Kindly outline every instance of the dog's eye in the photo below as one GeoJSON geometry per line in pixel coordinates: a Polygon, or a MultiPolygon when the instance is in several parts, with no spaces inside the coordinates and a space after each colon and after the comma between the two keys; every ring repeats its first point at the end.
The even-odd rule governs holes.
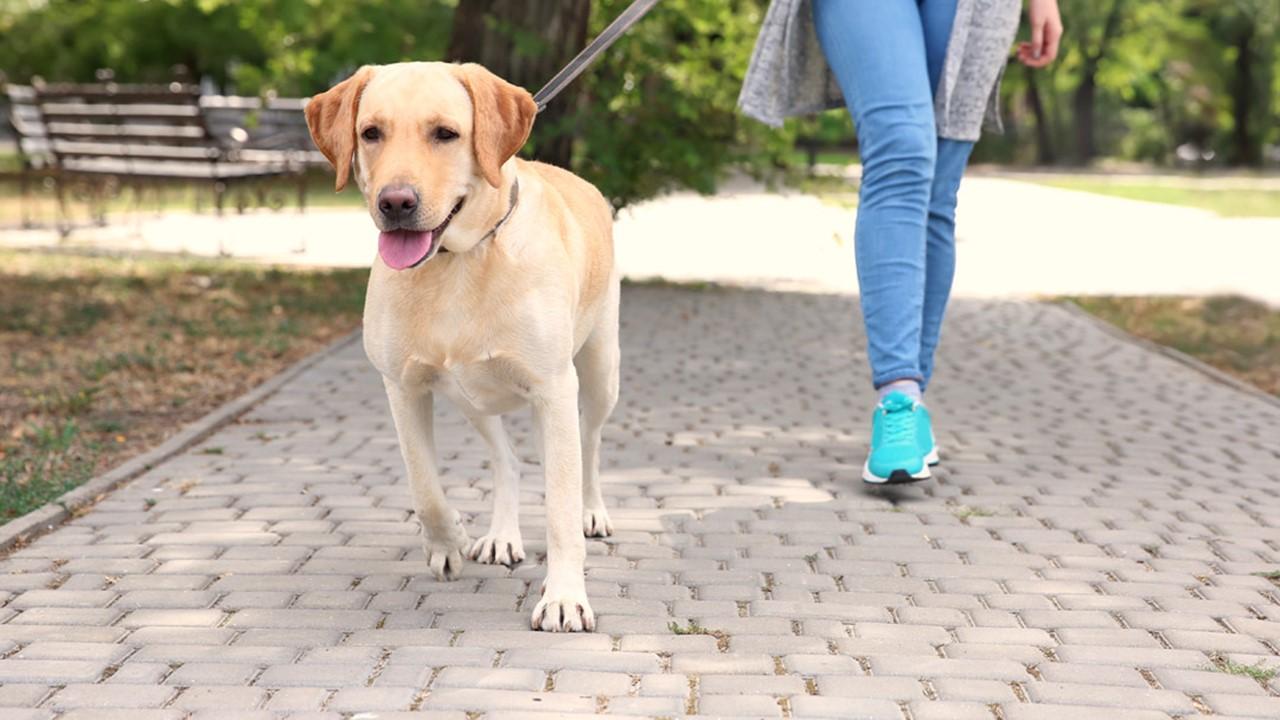
{"type": "Polygon", "coordinates": [[[449,141],[459,137],[458,133],[451,129],[443,127],[440,127],[435,130],[434,135],[435,139],[439,141],[449,141]]]}
{"type": "Polygon", "coordinates": [[[366,141],[371,142],[377,142],[381,137],[381,131],[376,127],[368,127],[361,133],[361,137],[366,141]]]}

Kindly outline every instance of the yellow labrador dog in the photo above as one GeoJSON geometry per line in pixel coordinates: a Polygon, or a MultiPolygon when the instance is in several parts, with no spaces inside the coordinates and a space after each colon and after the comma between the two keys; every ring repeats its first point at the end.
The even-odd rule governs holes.
{"type": "Polygon", "coordinates": [[[383,376],[430,568],[442,580],[457,577],[464,555],[482,563],[514,564],[525,558],[518,522],[518,465],[499,416],[528,403],[538,427],[546,481],[547,575],[530,623],[534,629],[565,631],[594,630],[595,618],[584,589],[585,536],[603,537],[613,532],[598,483],[601,429],[616,403],[619,383],[619,278],[613,263],[612,214],[608,203],[591,184],[562,169],[513,157],[528,138],[537,109],[529,93],[475,64],[405,63],[364,68],[306,105],[306,117],[313,140],[334,167],[339,191],[354,175],[379,234],[364,312],[364,345],[368,357],[383,376]],[[481,434],[493,455],[494,507],[489,531],[472,544],[439,484],[433,435],[433,395],[448,396],[481,434]]]}

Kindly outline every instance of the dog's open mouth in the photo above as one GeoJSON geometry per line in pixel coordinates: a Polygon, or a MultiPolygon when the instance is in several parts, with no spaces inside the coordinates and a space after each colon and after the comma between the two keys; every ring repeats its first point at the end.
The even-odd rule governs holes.
{"type": "Polygon", "coordinates": [[[420,230],[400,229],[380,232],[378,241],[379,255],[387,266],[395,270],[402,270],[416,267],[434,255],[440,248],[439,239],[454,216],[461,210],[465,198],[459,200],[442,223],[431,230],[420,230]]]}

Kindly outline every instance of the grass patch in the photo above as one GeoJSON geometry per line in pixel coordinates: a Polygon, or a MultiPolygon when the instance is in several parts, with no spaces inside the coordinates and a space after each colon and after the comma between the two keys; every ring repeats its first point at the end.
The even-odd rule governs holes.
{"type": "Polygon", "coordinates": [[[1205,298],[1173,297],[1074,297],[1068,299],[1090,313],[1134,335],[1174,348],[1274,395],[1280,396],[1280,312],[1258,302],[1237,296],[1217,296],[1205,298]]]}
{"type": "Polygon", "coordinates": [[[1280,674],[1280,668],[1264,666],[1262,660],[1250,665],[1235,662],[1219,653],[1215,653],[1212,657],[1213,662],[1212,669],[1224,673],[1241,676],[1248,677],[1260,682],[1268,682],[1280,674]]]}
{"type": "Polygon", "coordinates": [[[681,636],[703,635],[715,638],[719,649],[723,651],[727,650],[729,637],[724,631],[708,629],[702,626],[695,620],[691,620],[687,626],[682,626],[673,620],[667,625],[673,634],[681,636]]]}
{"type": "Polygon", "coordinates": [[[1273,581],[1280,582],[1280,570],[1273,570],[1275,571],[1257,572],[1252,574],[1256,576],[1273,581]]]}
{"type": "Polygon", "coordinates": [[[28,425],[20,440],[0,453],[0,523],[34,510],[88,480],[92,475],[97,460],[101,453],[99,444],[81,433],[76,421],[68,420],[58,424],[28,425]]]}
{"type": "MultiPolygon", "coordinates": [[[[139,202],[131,189],[106,202],[106,211],[110,214],[139,212],[144,216],[161,212],[213,212],[213,197],[208,184],[196,184],[167,187],[160,193],[153,187],[146,188],[139,202]]],[[[341,192],[335,192],[333,176],[329,172],[311,171],[306,176],[305,202],[307,207],[362,207],[363,199],[354,183],[341,192]]],[[[33,186],[30,197],[25,200],[27,211],[38,223],[52,224],[57,216],[56,196],[51,187],[33,186]]],[[[22,219],[23,202],[17,182],[0,182],[0,224],[14,224],[22,219]]],[[[295,180],[286,178],[269,185],[270,194],[285,211],[296,211],[298,190],[295,180]]],[[[88,222],[88,207],[81,200],[71,203],[70,212],[76,222],[88,222]]],[[[225,212],[236,213],[236,196],[229,192],[224,202],[225,212]]],[[[257,207],[256,202],[249,202],[249,209],[257,207]]]]}
{"type": "Polygon", "coordinates": [[[1039,184],[1066,189],[1144,201],[1206,209],[1225,217],[1280,217],[1280,190],[1237,188],[1231,189],[1182,185],[1147,184],[1137,181],[1091,177],[1066,177],[1035,180],[1039,184]]]}
{"type": "Polygon", "coordinates": [[[359,324],[368,270],[290,271],[211,260],[146,260],[0,251],[0,458],[0,524],[29,511],[124,460],[157,445],[183,425],[241,393],[359,324]]]}
{"type": "Polygon", "coordinates": [[[841,176],[819,175],[797,179],[796,187],[802,192],[816,196],[825,204],[848,209],[854,209],[858,206],[859,181],[841,176]]]}
{"type": "Polygon", "coordinates": [[[958,519],[962,521],[975,517],[990,517],[996,515],[993,511],[980,507],[964,505],[960,505],[952,509],[952,514],[958,519]]]}

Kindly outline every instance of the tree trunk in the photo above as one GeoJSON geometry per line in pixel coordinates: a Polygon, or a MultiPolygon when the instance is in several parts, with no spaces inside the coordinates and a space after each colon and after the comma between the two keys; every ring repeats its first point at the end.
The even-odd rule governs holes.
{"type": "Polygon", "coordinates": [[[1097,154],[1095,127],[1095,116],[1097,89],[1096,77],[1100,63],[1106,55],[1109,43],[1118,32],[1123,15],[1126,0],[1114,0],[1105,19],[1098,45],[1094,52],[1090,53],[1086,48],[1083,52],[1082,76],[1073,98],[1073,107],[1075,114],[1077,144],[1076,151],[1076,160],[1083,165],[1088,164],[1097,154]]]}
{"type": "Polygon", "coordinates": [[[1026,94],[1026,101],[1035,119],[1036,127],[1036,133],[1037,163],[1041,165],[1051,165],[1056,163],[1057,157],[1052,138],[1052,129],[1042,101],[1036,79],[1037,70],[1023,66],[1027,81],[1026,94]]]}
{"type": "MultiPolygon", "coordinates": [[[[591,0],[466,0],[459,3],[455,14],[448,55],[450,60],[480,63],[509,81],[535,92],[586,45],[591,0]]],[[[578,95],[572,83],[538,117],[530,143],[534,158],[565,167],[571,165],[574,134],[573,122],[578,95]]]]}
{"type": "Polygon", "coordinates": [[[1234,122],[1232,164],[1239,165],[1261,165],[1262,158],[1261,145],[1252,130],[1251,116],[1255,102],[1254,60],[1252,45],[1255,28],[1250,22],[1236,39],[1234,44],[1237,51],[1234,76],[1231,85],[1232,113],[1234,122]]]}
{"type": "Polygon", "coordinates": [[[1073,105],[1076,127],[1076,161],[1081,165],[1088,165],[1096,155],[1095,126],[1094,122],[1096,102],[1096,68],[1086,64],[1081,81],[1074,92],[1073,105]]]}

